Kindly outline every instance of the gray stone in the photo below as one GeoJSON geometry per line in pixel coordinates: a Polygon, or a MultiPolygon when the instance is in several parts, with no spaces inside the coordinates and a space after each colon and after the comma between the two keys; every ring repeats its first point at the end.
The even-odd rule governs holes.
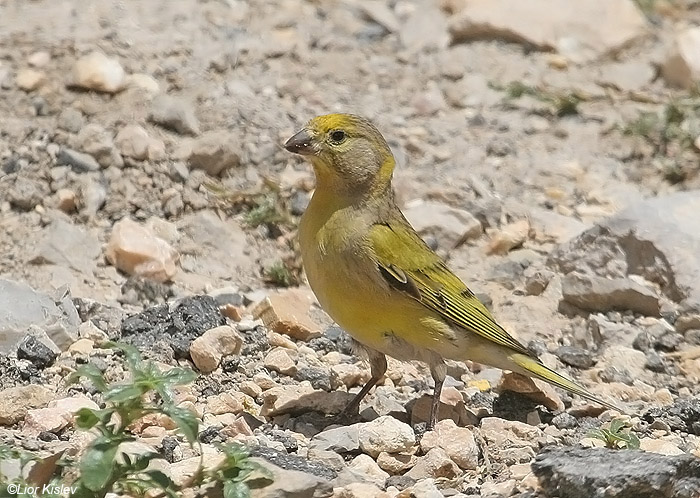
{"type": "Polygon", "coordinates": [[[71,167],[76,173],[83,173],[93,171],[97,171],[101,169],[100,165],[92,155],[85,153],[79,152],[69,148],[61,148],[56,159],[58,165],[66,165],[71,167]]]}
{"type": "Polygon", "coordinates": [[[66,289],[59,289],[54,297],[37,292],[25,284],[0,278],[0,352],[5,354],[14,353],[19,344],[25,337],[28,329],[37,329],[44,332],[59,349],[65,350],[77,339],[78,327],[81,322],[69,293],[66,289]]]}
{"type": "Polygon", "coordinates": [[[577,448],[573,447],[555,448],[549,447],[539,453],[532,464],[532,468],[546,496],[564,496],[573,498],[696,498],[700,489],[700,459],[691,455],[668,456],[635,450],[620,451],[601,448],[577,448]],[[566,494],[562,495],[562,490],[566,490],[566,494]]]}
{"type": "Polygon", "coordinates": [[[34,336],[29,335],[20,344],[17,349],[17,358],[28,360],[36,367],[42,369],[52,365],[59,354],[41,342],[34,336]]]}
{"type": "Polygon", "coordinates": [[[643,201],[630,206],[556,249],[549,257],[548,264],[562,272],[585,271],[601,276],[618,278],[630,275],[640,275],[648,281],[658,284],[665,295],[675,302],[681,302],[687,311],[700,310],[700,217],[696,215],[700,210],[700,191],[686,191],[643,201]]]}
{"type": "Polygon", "coordinates": [[[320,450],[331,450],[340,453],[354,452],[360,450],[359,435],[359,430],[360,424],[352,424],[354,425],[339,427],[321,432],[314,436],[309,447],[320,450]]]}
{"type": "Polygon", "coordinates": [[[589,0],[574,10],[568,0],[532,0],[525,2],[518,0],[472,0],[450,21],[449,30],[453,43],[478,39],[496,39],[518,43],[540,50],[555,50],[574,60],[580,61],[591,60],[605,54],[614,53],[633,41],[645,35],[647,31],[647,21],[632,0],[589,0]]]}
{"type": "Polygon", "coordinates": [[[34,209],[36,206],[41,204],[44,199],[48,194],[48,186],[44,182],[23,176],[24,175],[18,175],[13,184],[10,188],[7,197],[11,205],[22,210],[28,211],[34,209]]]}
{"type": "Polygon", "coordinates": [[[418,201],[408,206],[404,211],[406,218],[421,236],[435,236],[443,249],[450,249],[460,242],[479,237],[483,231],[481,223],[468,211],[452,207],[442,203],[433,201],[418,201]]]}
{"type": "Polygon", "coordinates": [[[156,124],[184,135],[197,135],[201,132],[199,122],[195,114],[194,109],[190,103],[182,99],[167,95],[159,95],[153,100],[149,119],[156,124]]]}
{"type": "Polygon", "coordinates": [[[234,220],[222,220],[214,211],[205,210],[184,216],[177,224],[179,232],[183,234],[178,246],[182,255],[180,262],[182,270],[209,278],[243,273],[247,270],[251,273],[256,272],[245,232],[234,220]],[[231,254],[236,254],[235,258],[231,258],[231,254]]]}
{"type": "Polygon", "coordinates": [[[73,141],[75,148],[86,153],[91,155],[102,167],[106,168],[112,166],[119,168],[123,167],[123,160],[114,143],[112,133],[100,125],[95,123],[91,123],[83,127],[73,141]]]}
{"type": "Polygon", "coordinates": [[[239,146],[238,142],[235,137],[229,133],[221,131],[209,132],[196,139],[192,147],[192,151],[189,157],[189,163],[192,168],[202,169],[208,174],[212,176],[218,176],[225,171],[240,164],[240,159],[238,154],[239,146]]]}
{"type": "Polygon", "coordinates": [[[582,348],[571,346],[562,346],[557,349],[556,354],[563,363],[579,368],[586,369],[591,367],[596,363],[590,352],[582,348]]]}
{"type": "Polygon", "coordinates": [[[37,264],[53,264],[73,269],[91,277],[96,267],[97,259],[101,253],[101,245],[97,237],[68,221],[58,218],[52,222],[50,226],[42,232],[42,238],[39,243],[36,255],[29,262],[37,264]]]}
{"type": "Polygon", "coordinates": [[[313,477],[319,481],[326,482],[335,478],[337,474],[334,470],[318,462],[312,462],[296,455],[291,455],[266,447],[259,446],[250,450],[251,456],[259,458],[263,461],[284,470],[293,471],[297,471],[311,477],[313,477]]]}
{"type": "Polygon", "coordinates": [[[57,125],[59,128],[72,133],[78,133],[85,123],[85,120],[81,112],[71,107],[67,107],[61,111],[57,119],[57,125]]]}
{"type": "Polygon", "coordinates": [[[576,272],[571,272],[562,279],[562,287],[563,301],[584,310],[595,312],[617,310],[624,311],[628,310],[648,316],[660,316],[660,306],[659,299],[653,291],[630,279],[626,278],[610,279],[593,275],[587,275],[576,272]]]}

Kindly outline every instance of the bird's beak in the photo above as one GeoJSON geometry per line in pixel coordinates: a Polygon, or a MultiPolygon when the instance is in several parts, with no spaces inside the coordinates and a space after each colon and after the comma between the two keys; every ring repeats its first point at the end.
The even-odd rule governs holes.
{"type": "Polygon", "coordinates": [[[293,153],[303,155],[312,155],[317,153],[313,138],[307,129],[302,129],[286,141],[284,145],[285,149],[293,153]]]}

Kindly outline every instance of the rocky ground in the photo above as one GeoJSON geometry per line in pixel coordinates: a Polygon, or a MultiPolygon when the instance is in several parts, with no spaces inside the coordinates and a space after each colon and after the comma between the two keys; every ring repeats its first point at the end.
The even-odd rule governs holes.
{"type": "Polygon", "coordinates": [[[171,476],[186,475],[221,442],[241,442],[275,474],[275,482],[253,496],[418,497],[697,497],[700,493],[700,105],[700,2],[691,0],[590,0],[574,8],[568,0],[359,0],[344,2],[241,0],[0,2],[0,234],[0,443],[46,456],[61,451],[78,458],[90,439],[74,427],[72,415],[84,407],[100,408],[105,400],[87,383],[68,385],[65,378],[81,365],[93,364],[113,383],[126,378],[122,356],[104,345],[109,339],[131,344],[162,367],[189,366],[202,374],[175,399],[199,417],[201,447],[191,448],[166,419],[154,418],[132,427],[141,451],[159,451],[171,476]],[[638,437],[641,450],[609,449],[589,432],[621,416],[544,386],[477,364],[451,362],[437,428],[424,433],[431,387],[425,366],[391,362],[385,379],[367,398],[355,423],[334,425],[332,417],[368,378],[367,364],[352,354],[346,335],[323,314],[303,280],[294,240],[295,226],[314,186],[309,168],[279,146],[310,117],[332,111],[356,112],[372,119],[388,139],[399,162],[394,184],[407,217],[515,336],[539,354],[543,361],[625,408],[627,430],[638,437]]]}

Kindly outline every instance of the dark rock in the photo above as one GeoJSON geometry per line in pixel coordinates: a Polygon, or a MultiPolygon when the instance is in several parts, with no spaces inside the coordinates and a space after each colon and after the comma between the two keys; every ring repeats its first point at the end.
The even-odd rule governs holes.
{"type": "Polygon", "coordinates": [[[214,298],[218,306],[232,305],[235,306],[243,306],[243,296],[239,293],[228,292],[215,295],[214,298]]]}
{"type": "Polygon", "coordinates": [[[343,354],[353,354],[355,346],[353,344],[353,340],[347,333],[337,326],[331,326],[324,332],[324,336],[335,343],[339,352],[343,354]]]}
{"type": "Polygon", "coordinates": [[[655,349],[664,351],[668,352],[675,351],[684,339],[682,335],[678,333],[668,332],[658,337],[654,342],[655,349]]]}
{"type": "Polygon", "coordinates": [[[528,413],[536,409],[538,403],[525,395],[511,391],[504,391],[493,401],[493,416],[505,419],[523,422],[527,422],[526,418],[528,413]]]}
{"type": "Polygon", "coordinates": [[[315,389],[321,389],[327,391],[331,391],[332,387],[331,384],[330,373],[326,369],[315,367],[306,367],[300,369],[295,376],[295,380],[302,381],[306,380],[310,382],[315,389]]]}
{"type": "Polygon", "coordinates": [[[236,355],[230,355],[223,358],[220,365],[221,368],[224,373],[233,373],[237,372],[240,365],[240,357],[236,355]]]}
{"type": "Polygon", "coordinates": [[[645,368],[651,371],[655,372],[662,373],[666,372],[666,366],[664,361],[662,357],[657,353],[653,351],[649,351],[646,355],[646,361],[645,368]]]}
{"type": "Polygon", "coordinates": [[[283,444],[285,449],[288,453],[292,453],[298,451],[298,443],[296,439],[288,433],[282,430],[272,429],[267,435],[272,439],[283,444]]]}
{"type": "Polygon", "coordinates": [[[689,455],[668,456],[635,450],[612,450],[603,448],[549,447],[541,451],[532,464],[532,468],[546,496],[561,498],[696,498],[700,489],[700,459],[689,455]]]}
{"type": "Polygon", "coordinates": [[[416,483],[416,480],[408,476],[404,475],[393,475],[386,479],[385,486],[388,487],[393,486],[400,490],[403,490],[412,486],[416,483]]]}
{"type": "Polygon", "coordinates": [[[590,352],[589,352],[582,348],[571,346],[562,346],[557,349],[556,354],[562,362],[569,365],[577,368],[586,369],[592,367],[595,363],[595,361],[590,352]]]}
{"type": "Polygon", "coordinates": [[[42,441],[49,442],[60,440],[58,436],[52,432],[48,431],[42,431],[38,434],[37,438],[42,441]]]}
{"type": "Polygon", "coordinates": [[[210,426],[200,432],[198,436],[199,441],[204,444],[211,444],[215,442],[223,442],[220,433],[221,427],[214,426],[210,426]]]}
{"type": "Polygon", "coordinates": [[[316,351],[320,352],[327,353],[334,351],[338,349],[335,343],[327,337],[318,337],[310,340],[307,345],[316,351]]]}
{"type": "Polygon", "coordinates": [[[252,329],[243,331],[239,331],[243,337],[243,345],[241,353],[242,356],[250,356],[267,351],[270,347],[267,337],[267,332],[264,327],[259,326],[252,329]]]}
{"type": "Polygon", "coordinates": [[[64,165],[71,166],[72,170],[78,173],[83,173],[97,171],[101,169],[100,165],[92,155],[66,148],[61,148],[56,159],[58,165],[64,165]]]}
{"type": "Polygon", "coordinates": [[[12,155],[5,160],[2,165],[2,171],[7,175],[18,172],[22,167],[22,163],[17,155],[12,155]]]}
{"type": "Polygon", "coordinates": [[[621,369],[612,366],[608,366],[599,373],[599,377],[601,381],[608,383],[620,382],[629,385],[633,385],[633,379],[630,374],[626,369],[621,369]]]}
{"type": "Polygon", "coordinates": [[[645,352],[652,348],[652,338],[647,331],[641,331],[635,338],[632,344],[633,348],[637,349],[637,350],[645,352]]]}
{"type": "Polygon", "coordinates": [[[173,464],[176,460],[175,451],[179,447],[179,443],[177,439],[173,437],[167,436],[163,438],[161,445],[161,451],[166,461],[173,464]]]}
{"type": "Polygon", "coordinates": [[[268,447],[257,446],[250,449],[250,455],[254,457],[259,457],[264,459],[285,470],[294,470],[307,473],[327,480],[331,480],[337,477],[337,472],[331,468],[319,462],[310,461],[304,458],[294,455],[290,455],[273,449],[268,447]]]}
{"type": "MultiPolygon", "coordinates": [[[[192,296],[184,299],[177,304],[171,312],[169,305],[163,305],[149,308],[139,314],[128,317],[122,323],[121,331],[124,342],[131,344],[143,350],[155,350],[154,345],[163,345],[170,349],[175,358],[188,358],[190,345],[194,339],[201,336],[204,332],[220,325],[224,325],[226,321],[212,297],[208,296],[192,296]]],[[[163,351],[157,351],[162,355],[163,351]]]]}
{"type": "Polygon", "coordinates": [[[664,422],[675,431],[681,431],[696,435],[700,435],[700,396],[693,397],[695,398],[676,399],[672,406],[660,408],[656,407],[650,409],[643,415],[642,419],[651,424],[656,420],[660,420],[664,422]]]}
{"type": "Polygon", "coordinates": [[[532,340],[527,343],[527,348],[534,356],[539,357],[547,351],[547,346],[544,341],[540,340],[532,340]]]}
{"type": "Polygon", "coordinates": [[[126,299],[119,300],[133,304],[157,304],[166,302],[168,298],[175,296],[170,285],[152,280],[135,276],[132,276],[122,285],[121,290],[122,296],[126,299]]]}
{"type": "Polygon", "coordinates": [[[34,336],[27,336],[20,344],[17,351],[17,355],[18,359],[25,359],[30,361],[35,367],[42,369],[47,367],[53,364],[58,355],[34,336]]]}
{"type": "Polygon", "coordinates": [[[556,428],[561,429],[569,429],[576,428],[579,424],[578,420],[570,414],[566,412],[563,412],[553,417],[551,422],[556,428]]]}

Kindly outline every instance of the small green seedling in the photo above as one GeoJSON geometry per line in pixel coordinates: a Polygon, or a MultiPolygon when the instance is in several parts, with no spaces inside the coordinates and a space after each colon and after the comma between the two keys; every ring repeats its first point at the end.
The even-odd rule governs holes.
{"type": "Polygon", "coordinates": [[[638,449],[640,445],[640,441],[636,435],[630,431],[630,425],[626,420],[619,418],[612,420],[599,428],[591,430],[588,434],[588,437],[598,439],[604,442],[606,447],[612,449],[638,449]]]}

